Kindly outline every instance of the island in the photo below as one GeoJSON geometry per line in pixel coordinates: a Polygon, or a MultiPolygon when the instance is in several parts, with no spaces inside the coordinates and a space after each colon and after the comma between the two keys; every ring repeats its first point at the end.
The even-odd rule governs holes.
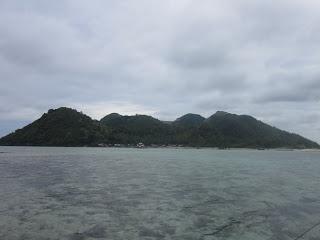
{"type": "Polygon", "coordinates": [[[297,134],[284,131],[260,121],[249,115],[238,115],[222,111],[218,111],[208,118],[202,117],[201,115],[189,113],[180,117],[173,121],[162,121],[151,116],[143,115],[124,116],[117,113],[112,113],[104,117],[99,121],[93,119],[79,111],[65,107],[61,107],[56,109],[51,109],[46,113],[32,123],[5,136],[0,139],[0,145],[7,146],[98,146],[102,147],[113,146],[142,146],[165,147],[171,146],[192,147],[241,148],[269,149],[270,148],[288,148],[293,149],[320,148],[319,144],[303,137],[297,134]]]}

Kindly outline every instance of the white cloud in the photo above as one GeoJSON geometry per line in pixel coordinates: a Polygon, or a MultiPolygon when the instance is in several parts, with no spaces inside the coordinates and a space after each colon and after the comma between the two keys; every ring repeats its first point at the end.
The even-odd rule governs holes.
{"type": "Polygon", "coordinates": [[[114,102],[110,101],[108,102],[100,102],[89,104],[78,103],[72,104],[71,108],[72,107],[90,116],[95,119],[100,120],[100,119],[108,114],[113,113],[118,113],[122,115],[134,115],[138,113],[141,114],[152,115],[156,113],[156,111],[151,109],[149,109],[144,106],[139,105],[130,103],[131,102],[114,102]]]}

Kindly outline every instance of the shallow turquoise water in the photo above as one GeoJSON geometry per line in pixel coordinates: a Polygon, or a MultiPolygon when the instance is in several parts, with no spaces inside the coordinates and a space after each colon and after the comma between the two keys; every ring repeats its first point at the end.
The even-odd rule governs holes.
{"type": "Polygon", "coordinates": [[[89,239],[177,239],[181,240],[196,239],[218,239],[253,240],[268,239],[291,240],[296,238],[313,240],[320,239],[320,226],[315,225],[320,222],[320,152],[231,150],[197,149],[132,149],[98,148],[48,148],[26,147],[0,147],[0,240],[29,240],[58,239],[78,240],[89,239]]]}

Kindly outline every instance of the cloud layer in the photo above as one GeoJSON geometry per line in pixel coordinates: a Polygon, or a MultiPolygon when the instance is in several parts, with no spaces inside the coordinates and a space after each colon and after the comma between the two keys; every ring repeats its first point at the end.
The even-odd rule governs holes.
{"type": "Polygon", "coordinates": [[[301,134],[319,142],[320,134],[320,3],[315,0],[284,0],[273,2],[258,0],[221,1],[209,0],[200,1],[184,0],[167,1],[143,0],[104,1],[100,0],[85,1],[73,0],[56,2],[47,0],[33,1],[2,0],[0,4],[0,136],[38,117],[47,109],[62,106],[76,107],[94,118],[99,118],[110,112],[119,112],[123,114],[146,113],[168,121],[188,112],[199,113],[208,116],[218,110],[249,114],[278,127],[301,134]]]}

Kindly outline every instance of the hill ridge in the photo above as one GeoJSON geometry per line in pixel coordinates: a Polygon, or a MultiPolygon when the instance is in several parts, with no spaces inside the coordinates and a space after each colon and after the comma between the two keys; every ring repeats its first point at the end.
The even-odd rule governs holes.
{"type": "Polygon", "coordinates": [[[124,116],[117,113],[108,114],[99,121],[93,119],[77,110],[65,107],[54,109],[50,109],[39,118],[30,124],[7,135],[0,139],[0,145],[53,146],[97,146],[101,144],[108,145],[120,144],[129,145],[134,145],[140,142],[150,145],[177,145],[201,147],[212,147],[227,148],[231,147],[242,148],[320,148],[318,144],[297,134],[284,131],[269,125],[249,115],[238,115],[222,111],[218,111],[209,117],[205,118],[198,114],[190,113],[184,115],[169,123],[158,119],[148,115],[140,115],[124,116]]]}

